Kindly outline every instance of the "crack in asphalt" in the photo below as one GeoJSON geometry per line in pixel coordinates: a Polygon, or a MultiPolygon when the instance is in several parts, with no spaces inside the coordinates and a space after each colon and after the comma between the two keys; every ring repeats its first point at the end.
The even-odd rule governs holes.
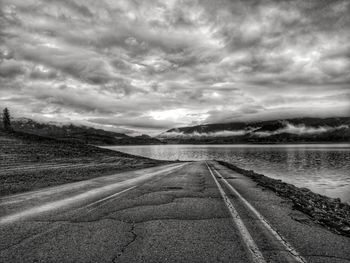
{"type": "Polygon", "coordinates": [[[193,199],[220,199],[220,197],[215,197],[209,196],[211,197],[201,196],[194,196],[196,197],[191,196],[187,196],[179,197],[170,196],[169,198],[171,198],[171,201],[167,202],[160,202],[156,204],[152,203],[153,204],[142,204],[126,207],[121,209],[115,210],[104,215],[108,216],[112,215],[116,213],[125,211],[126,210],[130,210],[135,208],[146,207],[150,207],[155,206],[153,207],[165,205],[173,203],[178,199],[186,199],[184,198],[193,199]]]}
{"type": "Polygon", "coordinates": [[[37,238],[48,233],[56,230],[63,225],[62,224],[62,223],[73,224],[77,224],[92,223],[101,221],[106,220],[110,220],[122,222],[127,224],[131,223],[125,221],[114,218],[101,218],[97,220],[85,221],[81,221],[61,220],[35,220],[31,222],[44,223],[61,223],[48,229],[28,236],[24,238],[23,238],[17,242],[10,245],[1,249],[0,248],[0,252],[10,249],[15,246],[19,245],[24,242],[37,238]]]}
{"type": "MultiPolygon", "coordinates": [[[[78,220],[32,220],[32,222],[43,223],[58,223],[79,224],[84,224],[98,222],[104,220],[112,220],[130,224],[132,222],[114,218],[109,216],[115,213],[140,207],[144,207],[148,206],[148,207],[165,205],[173,203],[177,200],[187,198],[197,199],[214,198],[218,199],[220,197],[202,196],[198,196],[191,195],[187,196],[183,196],[179,197],[173,196],[168,196],[172,199],[170,202],[166,202],[155,204],[148,204],[136,205],[117,210],[106,214],[107,217],[100,218],[92,220],[76,221],[78,220]]],[[[11,245],[3,248],[0,251],[4,251],[9,249],[29,240],[37,238],[48,233],[57,229],[63,225],[59,225],[44,231],[30,235],[11,245]]],[[[201,220],[220,219],[225,217],[212,217],[208,218],[182,218],[184,219],[176,218],[159,218],[148,220],[143,220],[132,223],[134,225],[137,223],[143,223],[152,221],[171,220],[179,220],[188,221],[201,220]]]]}
{"type": "Polygon", "coordinates": [[[120,219],[111,217],[111,215],[119,212],[139,207],[156,207],[162,205],[170,204],[175,202],[179,199],[218,199],[221,197],[211,196],[203,196],[210,187],[206,182],[205,178],[203,176],[199,178],[198,185],[193,192],[189,189],[177,189],[165,188],[154,191],[154,190],[143,194],[137,197],[138,198],[144,195],[153,194],[156,192],[175,192],[175,194],[166,194],[165,198],[169,200],[164,202],[136,205],[117,210],[104,215],[104,217],[91,220],[85,220],[81,221],[76,220],[32,220],[32,222],[45,223],[57,223],[57,225],[43,231],[39,231],[33,234],[30,234],[26,237],[19,240],[19,241],[1,249],[0,252],[14,248],[26,242],[29,242],[49,233],[54,231],[63,226],[71,224],[78,225],[84,225],[105,220],[111,220],[120,222],[131,225],[130,230],[127,232],[131,233],[131,239],[124,245],[122,247],[120,251],[112,260],[112,262],[118,262],[118,260],[125,252],[136,240],[138,237],[135,230],[137,224],[140,224],[155,221],[172,221],[170,220],[189,221],[211,220],[220,219],[224,219],[227,217],[214,217],[192,218],[178,218],[174,217],[164,218],[154,218],[147,220],[133,221],[126,219],[120,219]],[[177,196],[177,193],[188,190],[192,193],[187,193],[183,196],[177,196]]]}
{"type": "MultiPolygon", "coordinates": [[[[226,219],[229,217],[204,217],[202,218],[158,218],[146,220],[137,221],[133,222],[125,220],[114,218],[101,218],[93,220],[81,221],[58,220],[54,221],[44,220],[36,221],[34,222],[47,223],[55,223],[55,222],[71,224],[85,224],[99,222],[105,220],[109,220],[118,221],[123,223],[130,224],[134,225],[134,229],[136,226],[136,224],[140,224],[145,223],[157,221],[172,221],[170,220],[179,221],[192,221],[211,220],[222,219],[226,219]]],[[[26,237],[15,243],[1,249],[0,252],[4,251],[21,244],[22,243],[39,237],[57,229],[63,225],[59,225],[57,226],[49,229],[26,237]]],[[[133,242],[135,241],[134,239],[133,242]]],[[[130,245],[129,243],[128,246],[130,245]]]]}
{"type": "Polygon", "coordinates": [[[98,222],[105,220],[110,220],[117,221],[128,224],[133,224],[131,223],[140,224],[155,221],[167,221],[171,220],[182,221],[191,221],[210,220],[221,219],[225,219],[229,218],[228,216],[224,216],[220,217],[221,216],[214,216],[216,217],[211,217],[191,218],[176,218],[178,217],[158,218],[150,219],[135,221],[131,221],[115,218],[101,218],[92,220],[80,221],[59,220],[55,221],[36,221],[34,222],[51,223],[58,222],[60,223],[77,224],[93,223],[98,222]]]}
{"type": "Polygon", "coordinates": [[[137,235],[135,231],[136,224],[134,221],[132,224],[131,222],[131,227],[129,231],[132,235],[132,237],[130,241],[125,245],[123,246],[121,250],[117,255],[117,256],[112,259],[112,263],[117,262],[118,258],[123,255],[126,249],[136,241],[137,237],[137,235]]]}
{"type": "Polygon", "coordinates": [[[39,232],[32,235],[26,236],[28,237],[23,238],[17,242],[10,245],[1,249],[0,252],[4,251],[21,244],[24,242],[29,241],[29,240],[37,238],[50,232],[55,230],[61,226],[60,224],[59,226],[55,226],[48,229],[44,231],[39,232]]]}
{"type": "Polygon", "coordinates": [[[333,258],[341,260],[345,260],[349,262],[350,262],[350,258],[346,258],[337,256],[327,255],[316,255],[312,254],[310,255],[302,255],[305,257],[314,257],[329,258],[333,258]]]}
{"type": "Polygon", "coordinates": [[[74,220],[34,220],[31,222],[48,223],[56,223],[56,222],[60,223],[77,224],[92,223],[99,222],[105,220],[110,220],[117,221],[129,224],[130,222],[127,221],[114,218],[106,217],[102,217],[104,218],[100,218],[92,220],[86,220],[82,221],[74,220]]]}
{"type": "MultiPolygon", "coordinates": [[[[61,223],[61,224],[58,225],[41,232],[33,234],[21,239],[21,240],[15,243],[1,249],[0,248],[0,252],[10,249],[23,243],[30,240],[35,239],[50,232],[54,231],[61,227],[63,222],[64,223],[71,224],[86,224],[99,222],[105,220],[109,220],[121,222],[127,224],[132,224],[134,229],[136,226],[136,224],[140,224],[155,221],[168,221],[172,220],[181,221],[197,221],[206,220],[225,219],[229,217],[214,217],[192,218],[156,218],[147,220],[133,221],[124,220],[116,218],[104,217],[105,218],[100,218],[92,220],[81,221],[61,220],[35,220],[31,222],[44,223],[61,223]]],[[[136,240],[133,240],[130,244],[126,245],[128,246],[133,242],[136,240]]]]}

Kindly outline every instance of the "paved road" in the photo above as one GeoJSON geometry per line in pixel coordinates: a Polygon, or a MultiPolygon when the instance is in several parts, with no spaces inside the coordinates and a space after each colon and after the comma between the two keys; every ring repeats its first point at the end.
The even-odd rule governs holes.
{"type": "Polygon", "coordinates": [[[195,162],[168,165],[119,174],[8,197],[0,199],[0,262],[262,262],[350,262],[350,239],[332,233],[314,224],[303,214],[291,209],[291,204],[270,192],[262,189],[249,179],[226,168],[215,162],[195,162]]]}

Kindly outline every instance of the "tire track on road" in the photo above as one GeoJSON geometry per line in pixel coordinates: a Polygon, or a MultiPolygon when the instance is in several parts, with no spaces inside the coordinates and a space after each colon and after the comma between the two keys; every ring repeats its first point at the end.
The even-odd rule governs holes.
{"type": "Polygon", "coordinates": [[[264,227],[264,228],[268,230],[271,235],[278,241],[278,243],[282,245],[286,252],[288,252],[292,260],[292,262],[305,263],[307,262],[286,239],[272,227],[272,226],[255,208],[221,175],[220,172],[219,173],[213,165],[211,170],[208,164],[206,163],[209,170],[212,174],[214,178],[217,181],[213,173],[212,173],[212,169],[213,170],[230,191],[243,203],[246,208],[254,214],[254,215],[264,227]]]}
{"type": "MultiPolygon", "coordinates": [[[[144,182],[153,177],[162,173],[166,175],[170,174],[171,172],[184,166],[186,164],[178,164],[178,165],[167,167],[162,169],[158,171],[142,174],[140,176],[119,182],[111,184],[99,186],[85,191],[79,194],[48,202],[38,205],[34,207],[28,208],[21,211],[0,217],[0,225],[6,224],[18,221],[30,217],[62,208],[74,205],[75,204],[86,201],[86,199],[90,199],[95,198],[100,196],[104,193],[107,193],[119,189],[124,188],[122,189],[125,193],[125,187],[130,187],[129,190],[143,182],[144,182]]],[[[105,201],[106,196],[102,197],[105,201]]],[[[114,195],[118,194],[119,193],[114,193],[114,195]]]]}
{"type": "Polygon", "coordinates": [[[252,260],[252,262],[257,263],[266,263],[266,262],[261,252],[257,246],[245,225],[242,220],[237,211],[231,202],[216,178],[206,161],[206,165],[215,182],[224,201],[239,232],[252,260]]]}

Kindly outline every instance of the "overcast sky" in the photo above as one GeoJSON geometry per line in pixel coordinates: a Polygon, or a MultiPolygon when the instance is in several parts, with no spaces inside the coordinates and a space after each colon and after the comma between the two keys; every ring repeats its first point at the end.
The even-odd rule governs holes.
{"type": "Polygon", "coordinates": [[[310,116],[349,116],[350,102],[350,1],[320,0],[282,1],[187,0],[42,0],[1,0],[0,27],[0,107],[9,107],[15,117],[28,117],[38,120],[80,123],[120,131],[155,134],[170,128],[205,123],[310,116]]]}

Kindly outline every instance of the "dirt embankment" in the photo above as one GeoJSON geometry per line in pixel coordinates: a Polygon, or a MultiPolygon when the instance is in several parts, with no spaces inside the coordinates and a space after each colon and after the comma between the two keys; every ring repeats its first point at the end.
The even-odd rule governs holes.
{"type": "Polygon", "coordinates": [[[250,170],[246,170],[229,163],[222,161],[216,161],[219,163],[229,168],[254,180],[257,184],[274,192],[278,195],[292,201],[294,209],[301,211],[309,216],[311,220],[321,225],[338,234],[350,237],[350,205],[341,202],[340,198],[332,198],[317,194],[305,188],[300,188],[290,184],[280,181],[282,180],[273,179],[250,170]]]}
{"type": "Polygon", "coordinates": [[[45,187],[78,181],[129,170],[138,169],[169,163],[171,162],[160,161],[101,148],[77,142],[71,142],[53,139],[20,132],[7,133],[0,131],[0,196],[33,190],[45,187]]]}

